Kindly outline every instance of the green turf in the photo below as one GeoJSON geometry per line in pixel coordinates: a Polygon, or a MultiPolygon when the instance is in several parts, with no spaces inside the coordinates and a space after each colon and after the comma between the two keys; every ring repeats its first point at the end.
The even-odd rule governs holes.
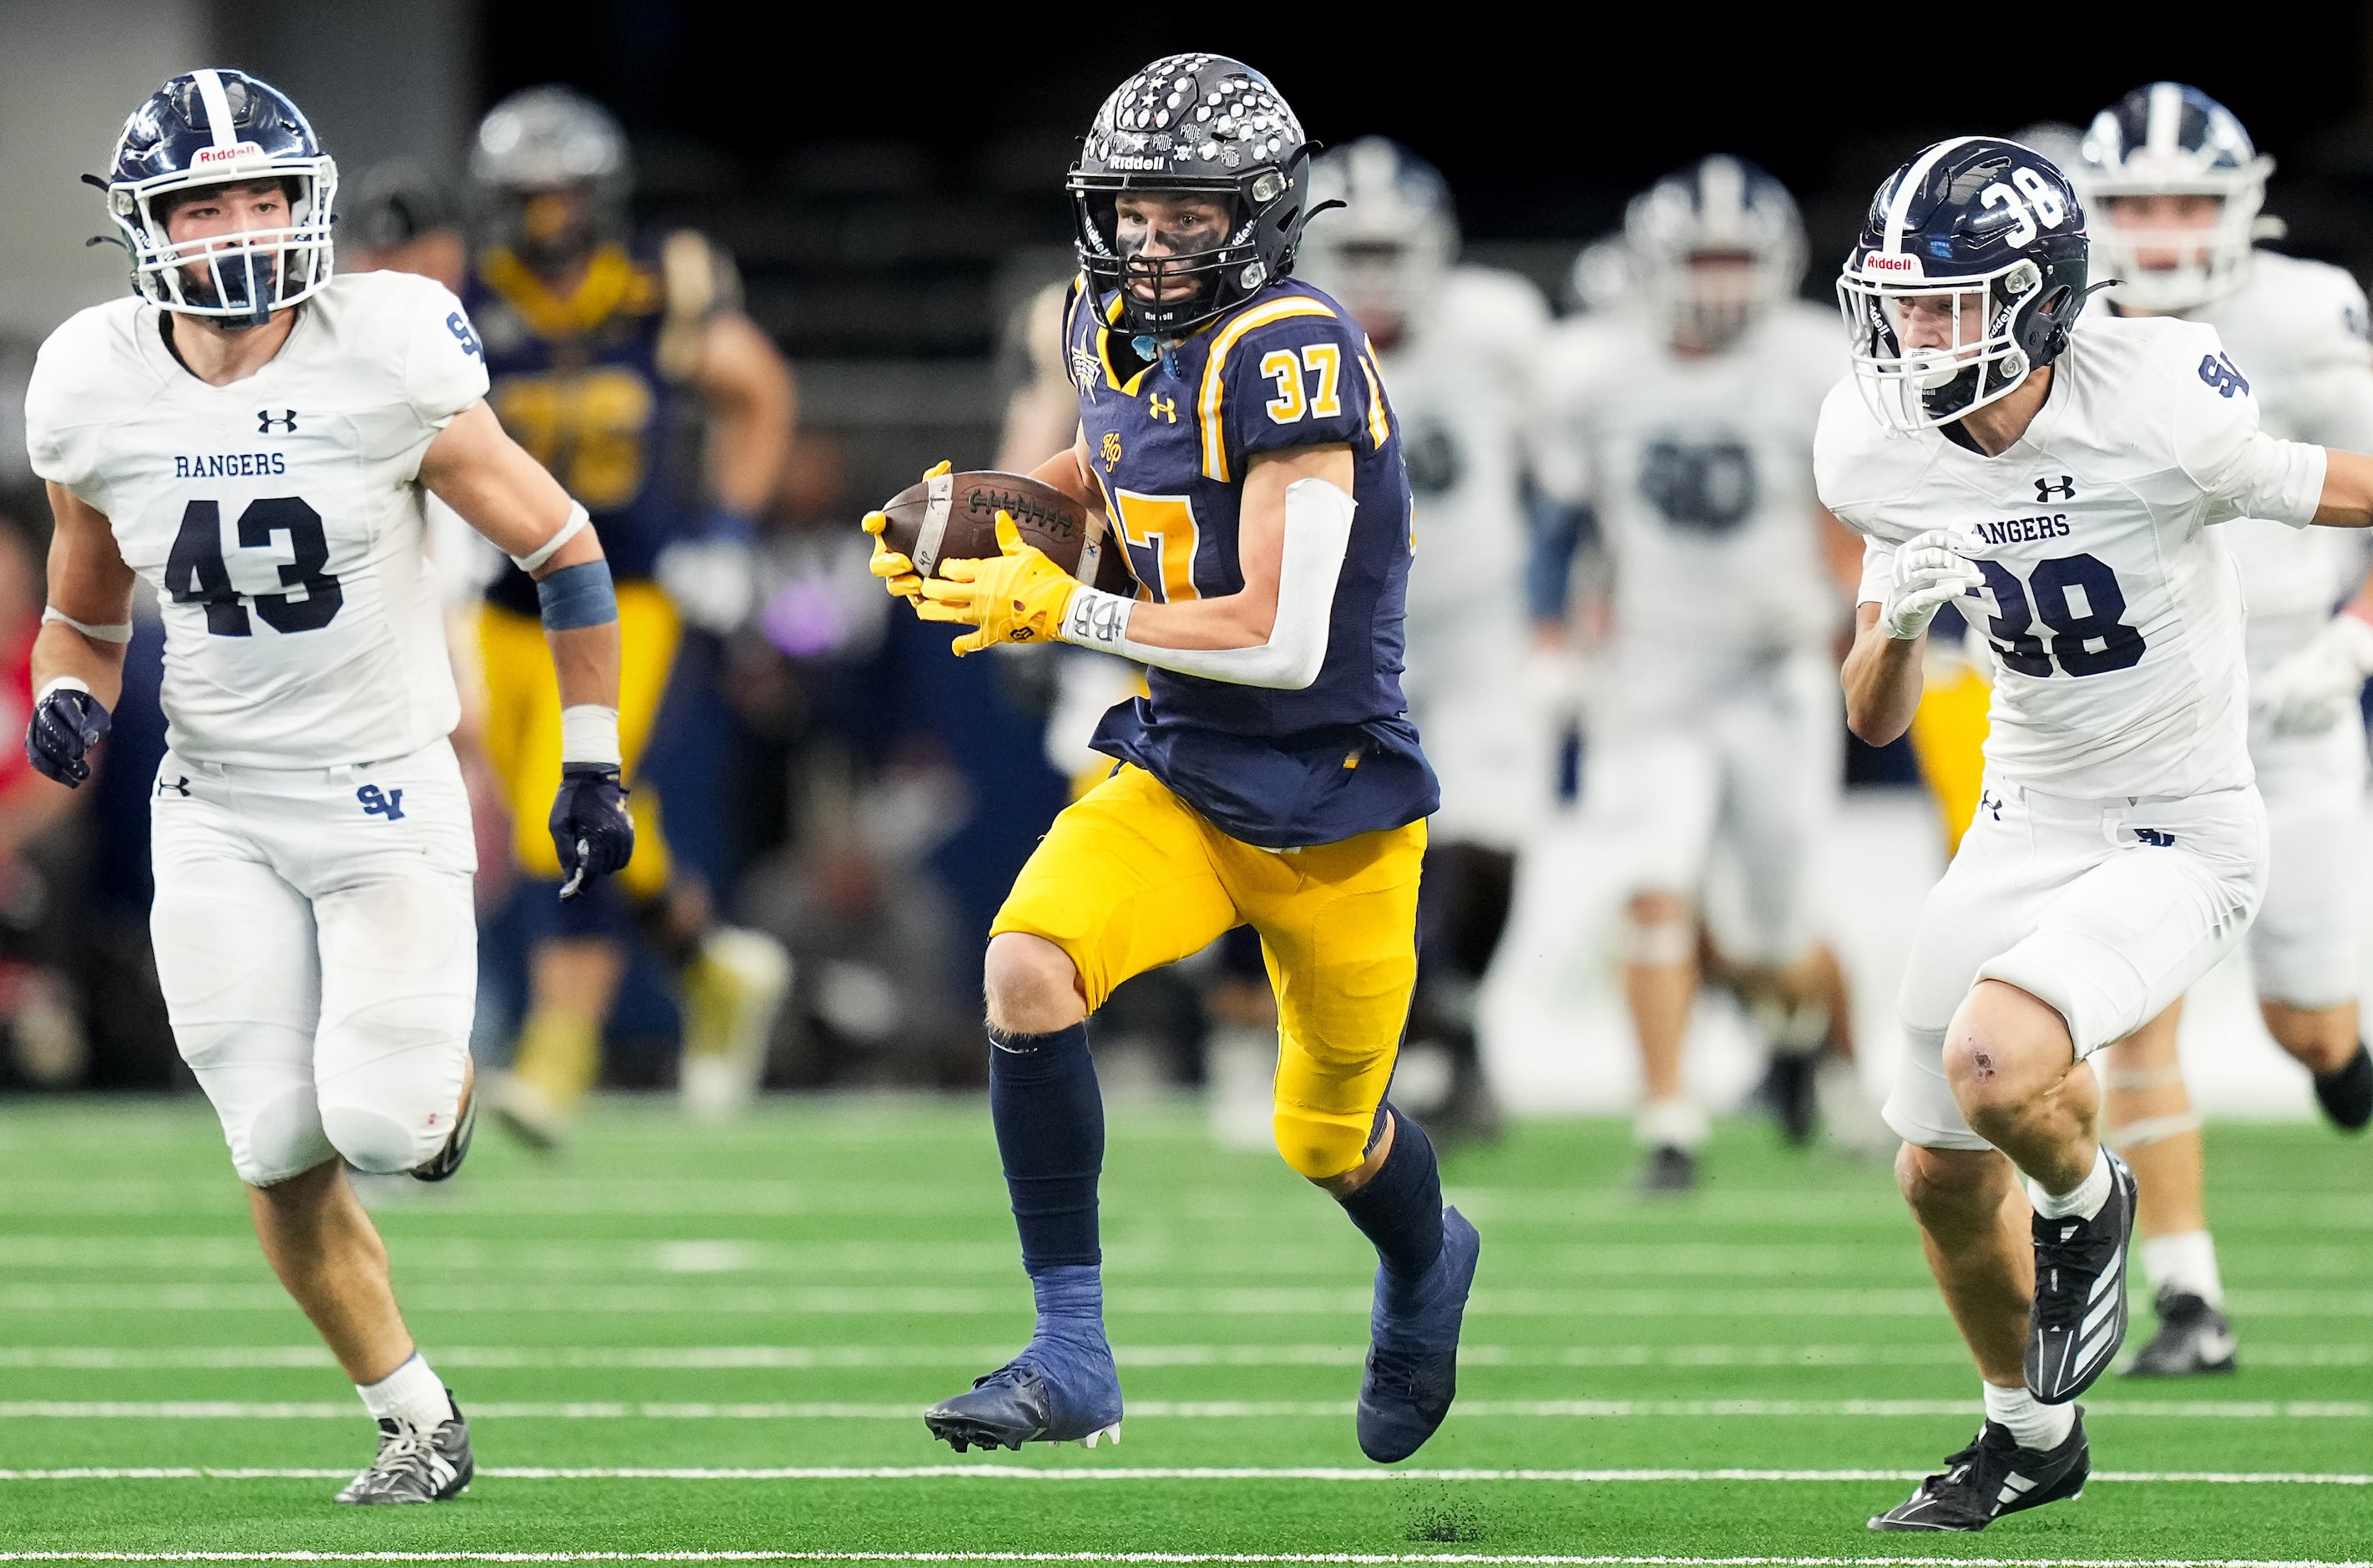
{"type": "MultiPolygon", "coordinates": [[[[1366,1473],[1350,1422],[1372,1257],[1332,1206],[1268,1157],[1215,1153],[1188,1113],[1116,1110],[1105,1205],[1112,1324],[1132,1410],[1122,1447],[955,1458],[912,1415],[1020,1345],[1030,1320],[984,1110],[976,1102],[865,1101],[778,1106],[728,1130],[691,1130],[658,1106],[604,1105],[566,1158],[537,1161],[489,1133],[452,1187],[372,1195],[416,1334],[473,1414],[480,1463],[489,1469],[1023,1465],[1034,1469],[1335,1468],[1366,1473]]],[[[964,1550],[2363,1560],[2373,1553],[2373,1485],[2100,1479],[2082,1500],[2008,1519],[1979,1538],[1869,1536],[1861,1522],[1905,1493],[1905,1481],[1428,1479],[529,1479],[489,1474],[459,1504],[418,1510],[340,1510],[322,1479],[0,1479],[0,1551],[964,1550]]],[[[1724,1128],[1699,1197],[1651,1205],[1628,1195],[1629,1140],[1614,1123],[1537,1123],[1446,1162],[1448,1185],[1486,1237],[1460,1390],[1464,1405],[1415,1463],[1431,1469],[1920,1469],[1968,1439],[1974,1387],[1884,1165],[1785,1151],[1757,1123],[1724,1128]]],[[[199,1103],[12,1105],[0,1118],[0,1469],[353,1469],[369,1446],[358,1404],[262,1265],[210,1117],[199,1103]],[[107,1401],[286,1405],[281,1418],[81,1414],[107,1401]]],[[[2211,1132],[2212,1200],[2245,1364],[2237,1377],[2172,1387],[2107,1380],[2091,1398],[2096,1467],[2107,1472],[2373,1472],[2373,1148],[2310,1129],[2221,1126],[2211,1132]]]]}

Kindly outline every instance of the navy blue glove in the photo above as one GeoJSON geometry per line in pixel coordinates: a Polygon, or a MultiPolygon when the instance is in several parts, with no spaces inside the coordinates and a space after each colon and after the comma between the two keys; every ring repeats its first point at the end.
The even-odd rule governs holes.
{"type": "Polygon", "coordinates": [[[626,807],[627,794],[619,767],[604,764],[567,763],[548,823],[561,866],[567,877],[558,895],[565,900],[578,896],[590,878],[616,873],[627,864],[634,850],[635,830],[626,807]]]}
{"type": "Polygon", "coordinates": [[[48,693],[36,704],[24,742],[31,766],[48,778],[73,788],[89,778],[91,771],[87,754],[110,732],[111,720],[107,709],[88,692],[61,686],[48,693]]]}

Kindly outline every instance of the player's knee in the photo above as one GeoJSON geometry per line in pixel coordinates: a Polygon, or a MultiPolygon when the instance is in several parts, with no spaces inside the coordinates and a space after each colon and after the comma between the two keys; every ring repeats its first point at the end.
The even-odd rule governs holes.
{"type": "Polygon", "coordinates": [[[1273,1116],[1273,1131],[1279,1152],[1290,1168],[1312,1182],[1326,1183],[1357,1168],[1364,1160],[1374,1117],[1333,1117],[1297,1108],[1279,1107],[1273,1116]]]}
{"type": "Polygon", "coordinates": [[[1627,901],[1622,955],[1628,964],[1662,966],[1687,963],[1696,955],[1697,942],[1692,907],[1684,895],[1661,890],[1636,893],[1627,901]]]}
{"type": "MultiPolygon", "coordinates": [[[[465,1035],[443,1028],[437,1021],[417,1021],[416,1043],[387,1047],[394,1029],[384,1025],[372,1033],[380,1052],[322,1077],[316,1091],[321,1126],[336,1153],[357,1170],[373,1174],[397,1174],[414,1169],[432,1157],[452,1134],[467,1065],[465,1035]]],[[[325,1057],[334,1053],[334,1040],[325,1042],[325,1057]]]]}
{"type": "Polygon", "coordinates": [[[2057,1011],[2032,994],[2001,981],[1981,980],[1957,1012],[1943,1047],[1944,1067],[1955,1098],[1974,1129],[1990,1137],[1989,1124],[2016,1117],[2068,1073],[2075,1062],[2072,1036],[2057,1011]]]}
{"type": "Polygon", "coordinates": [[[255,1188],[271,1188],[315,1168],[336,1155],[336,1150],[321,1121],[310,1084],[294,1084],[278,1092],[251,1110],[240,1128],[234,1129],[225,1122],[235,1170],[243,1183],[255,1188]]]}
{"type": "Polygon", "coordinates": [[[984,985],[988,1020],[993,1027],[1011,1033],[1039,1034],[1068,1028],[1084,1019],[1088,1012],[1077,967],[1064,951],[1046,939],[1024,932],[1005,931],[991,938],[984,962],[984,985]]]}

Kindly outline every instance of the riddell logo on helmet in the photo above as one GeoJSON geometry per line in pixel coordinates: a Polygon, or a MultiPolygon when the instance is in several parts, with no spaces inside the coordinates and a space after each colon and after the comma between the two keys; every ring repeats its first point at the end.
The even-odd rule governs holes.
{"type": "Polygon", "coordinates": [[[239,162],[263,157],[263,150],[259,145],[251,141],[239,143],[227,146],[210,146],[199,149],[192,158],[192,167],[201,169],[219,164],[239,162]]]}
{"type": "Polygon", "coordinates": [[[1905,276],[1922,276],[1925,275],[1919,255],[1909,253],[1870,252],[1864,257],[1863,267],[1864,273],[1905,276]]]}
{"type": "Polygon", "coordinates": [[[1165,171],[1168,167],[1168,159],[1156,158],[1115,155],[1105,160],[1108,167],[1118,170],[1143,171],[1165,171]]]}

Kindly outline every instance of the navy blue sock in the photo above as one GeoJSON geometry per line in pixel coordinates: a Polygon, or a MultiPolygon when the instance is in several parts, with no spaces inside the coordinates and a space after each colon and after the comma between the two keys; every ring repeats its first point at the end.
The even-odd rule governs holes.
{"type": "Polygon", "coordinates": [[[1051,1269],[1100,1265],[1097,1188],[1105,1146],[1103,1106],[1084,1024],[1047,1034],[1008,1034],[990,1028],[989,1102],[1026,1270],[1035,1278],[1051,1269]]]}
{"type": "Polygon", "coordinates": [[[1394,1143],[1382,1166],[1362,1188],[1339,1201],[1355,1225],[1373,1242],[1386,1270],[1398,1279],[1415,1281],[1431,1267],[1444,1246],[1443,1204],[1437,1158],[1429,1138],[1413,1120],[1393,1110],[1394,1143]]]}

